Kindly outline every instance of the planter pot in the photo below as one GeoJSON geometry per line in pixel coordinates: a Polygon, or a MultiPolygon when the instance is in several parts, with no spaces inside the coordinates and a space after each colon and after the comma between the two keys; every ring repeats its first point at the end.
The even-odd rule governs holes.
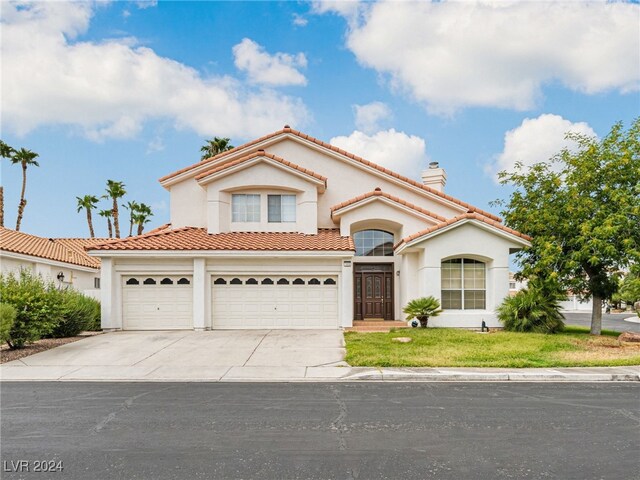
{"type": "Polygon", "coordinates": [[[420,322],[420,326],[423,328],[427,328],[429,316],[421,316],[421,317],[417,317],[420,322]]]}

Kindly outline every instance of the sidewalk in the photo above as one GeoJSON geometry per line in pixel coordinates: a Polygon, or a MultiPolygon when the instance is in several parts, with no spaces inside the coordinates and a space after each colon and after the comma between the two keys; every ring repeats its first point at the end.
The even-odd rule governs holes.
{"type": "Polygon", "coordinates": [[[179,381],[192,382],[339,382],[362,381],[405,382],[459,381],[466,382],[515,381],[528,382],[604,382],[619,381],[640,382],[640,366],[622,367],[526,368],[521,369],[485,368],[381,368],[334,366],[306,367],[302,366],[278,367],[259,366],[207,367],[165,366],[156,367],[130,366],[34,366],[12,364],[0,366],[0,381],[108,381],[153,382],[179,381]]]}

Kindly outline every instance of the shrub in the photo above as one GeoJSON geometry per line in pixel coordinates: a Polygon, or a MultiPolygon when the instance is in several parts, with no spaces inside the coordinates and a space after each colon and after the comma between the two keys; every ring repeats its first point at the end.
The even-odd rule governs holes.
{"type": "Polygon", "coordinates": [[[0,277],[0,297],[4,303],[12,305],[16,310],[16,318],[9,334],[8,345],[12,348],[21,348],[27,343],[33,342],[51,333],[62,318],[62,299],[63,293],[56,289],[53,282],[47,282],[41,278],[24,269],[17,275],[11,273],[0,277]]]}
{"type": "Polygon", "coordinates": [[[564,329],[564,318],[560,311],[559,302],[561,298],[559,294],[531,286],[522,290],[512,297],[507,297],[497,309],[497,316],[503,324],[505,330],[516,332],[557,333],[564,329]]]}
{"type": "Polygon", "coordinates": [[[404,307],[403,311],[407,316],[407,321],[416,318],[419,320],[422,327],[427,327],[429,317],[434,317],[439,315],[442,311],[440,308],[440,304],[438,300],[432,296],[427,297],[423,297],[412,300],[404,307]]]}
{"type": "Polygon", "coordinates": [[[8,341],[10,332],[14,324],[16,317],[16,309],[12,305],[5,303],[0,303],[0,343],[4,343],[8,341]]]}
{"type": "Polygon", "coordinates": [[[56,338],[76,336],[83,331],[99,329],[100,319],[100,304],[97,300],[87,297],[76,291],[72,290],[68,290],[64,292],[62,302],[62,319],[52,332],[51,336],[56,338]]]}

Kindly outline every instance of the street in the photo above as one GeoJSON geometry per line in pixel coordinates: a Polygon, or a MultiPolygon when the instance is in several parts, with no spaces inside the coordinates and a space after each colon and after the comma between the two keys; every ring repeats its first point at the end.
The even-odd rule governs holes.
{"type": "Polygon", "coordinates": [[[637,478],[640,446],[640,385],[633,383],[386,383],[84,383],[2,382],[1,387],[2,478],[129,479],[253,478],[266,479],[397,479],[500,479],[504,478],[617,479],[637,478]],[[50,461],[64,472],[33,473],[35,462],[50,461]]]}
{"type": "MultiPolygon", "coordinates": [[[[619,332],[629,331],[634,332],[640,332],[640,323],[627,322],[623,319],[635,316],[633,312],[627,312],[620,314],[602,314],[602,328],[619,332]]],[[[591,323],[591,312],[563,312],[566,325],[572,325],[590,327],[591,323]]]]}

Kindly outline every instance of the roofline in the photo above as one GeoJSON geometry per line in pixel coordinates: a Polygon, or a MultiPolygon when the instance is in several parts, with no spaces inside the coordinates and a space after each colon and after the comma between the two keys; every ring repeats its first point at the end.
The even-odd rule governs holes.
{"type": "Polygon", "coordinates": [[[246,143],[235,148],[186,167],[160,178],[159,181],[165,188],[173,183],[171,180],[201,166],[235,154],[245,149],[274,138],[280,135],[291,135],[300,139],[305,140],[329,150],[342,156],[360,163],[381,173],[388,177],[394,178],[405,184],[411,185],[466,209],[469,211],[476,212],[487,217],[500,222],[500,217],[480,209],[449,195],[390,170],[330,144],[291,128],[286,127],[282,129],[246,143]]]}
{"type": "Polygon", "coordinates": [[[55,260],[31,254],[20,253],[6,250],[3,247],[0,251],[0,258],[4,256],[11,258],[33,262],[35,258],[39,262],[46,264],[63,268],[68,268],[87,272],[96,273],[100,271],[100,266],[93,267],[70,262],[64,262],[59,260],[55,260]]]}
{"type": "Polygon", "coordinates": [[[260,257],[266,256],[271,257],[348,257],[354,257],[355,250],[291,250],[287,251],[279,250],[150,250],[146,249],[144,250],[91,250],[88,253],[97,257],[154,257],[158,256],[177,257],[222,257],[226,256],[231,257],[243,256],[260,257]]]}

